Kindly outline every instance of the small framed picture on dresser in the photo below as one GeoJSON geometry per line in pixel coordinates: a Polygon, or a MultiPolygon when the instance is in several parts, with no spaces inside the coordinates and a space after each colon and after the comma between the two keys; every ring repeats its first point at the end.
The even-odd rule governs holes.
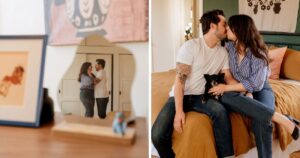
{"type": "Polygon", "coordinates": [[[36,35],[32,36],[0,36],[0,125],[12,125],[23,126],[38,127],[40,124],[40,117],[42,105],[43,91],[43,82],[44,70],[45,56],[47,40],[47,36],[41,35],[36,35]]]}

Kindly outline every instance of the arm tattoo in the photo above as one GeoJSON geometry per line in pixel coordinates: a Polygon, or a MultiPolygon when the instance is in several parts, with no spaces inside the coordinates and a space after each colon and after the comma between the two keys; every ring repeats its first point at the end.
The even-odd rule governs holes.
{"type": "Polygon", "coordinates": [[[186,80],[188,76],[191,72],[191,66],[189,65],[177,62],[176,65],[176,71],[177,75],[179,78],[181,82],[181,83],[185,83],[186,80]]]}

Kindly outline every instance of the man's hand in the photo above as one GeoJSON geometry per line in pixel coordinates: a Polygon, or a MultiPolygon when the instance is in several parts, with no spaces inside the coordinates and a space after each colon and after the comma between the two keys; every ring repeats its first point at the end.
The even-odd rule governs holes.
{"type": "Polygon", "coordinates": [[[183,131],[182,127],[185,122],[185,114],[182,110],[181,112],[176,112],[173,125],[175,130],[179,133],[182,133],[183,131]]]}
{"type": "Polygon", "coordinates": [[[96,78],[94,80],[94,84],[98,84],[101,80],[102,79],[96,78]]]}

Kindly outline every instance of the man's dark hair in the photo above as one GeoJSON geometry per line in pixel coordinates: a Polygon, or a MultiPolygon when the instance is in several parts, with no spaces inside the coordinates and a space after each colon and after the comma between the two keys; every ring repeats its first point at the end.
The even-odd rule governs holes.
{"type": "Polygon", "coordinates": [[[217,24],[221,21],[220,20],[218,16],[219,15],[225,16],[223,11],[216,9],[218,10],[214,10],[206,12],[203,14],[200,20],[200,22],[202,25],[202,27],[203,35],[207,33],[208,32],[210,28],[210,24],[212,23],[217,24]]]}
{"type": "Polygon", "coordinates": [[[104,59],[96,59],[97,64],[102,66],[103,69],[105,67],[105,63],[106,63],[104,59]]]}

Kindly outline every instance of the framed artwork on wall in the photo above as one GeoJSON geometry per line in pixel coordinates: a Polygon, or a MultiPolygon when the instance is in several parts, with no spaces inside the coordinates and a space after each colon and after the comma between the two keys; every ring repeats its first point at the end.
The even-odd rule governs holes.
{"type": "Polygon", "coordinates": [[[254,21],[256,26],[259,31],[278,32],[294,33],[296,30],[298,16],[299,4],[299,0],[294,0],[290,1],[286,0],[263,0],[265,1],[259,0],[241,0],[243,1],[239,1],[239,14],[245,14],[251,16],[254,21]]]}
{"type": "Polygon", "coordinates": [[[44,64],[45,62],[45,51],[47,40],[47,36],[0,36],[0,107],[0,124],[5,125],[12,125],[25,126],[38,127],[40,124],[40,116],[42,103],[43,89],[44,64]]]}
{"type": "Polygon", "coordinates": [[[79,44],[84,37],[93,34],[99,35],[105,38],[111,42],[123,42],[146,41],[148,40],[148,0],[44,0],[45,6],[45,11],[46,31],[49,36],[49,45],[72,45],[79,44]]]}

